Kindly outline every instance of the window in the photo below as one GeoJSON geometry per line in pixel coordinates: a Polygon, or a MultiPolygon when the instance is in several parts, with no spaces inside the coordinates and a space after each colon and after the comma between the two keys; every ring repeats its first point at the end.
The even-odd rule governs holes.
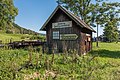
{"type": "Polygon", "coordinates": [[[53,39],[59,39],[59,31],[53,31],[53,39]]]}

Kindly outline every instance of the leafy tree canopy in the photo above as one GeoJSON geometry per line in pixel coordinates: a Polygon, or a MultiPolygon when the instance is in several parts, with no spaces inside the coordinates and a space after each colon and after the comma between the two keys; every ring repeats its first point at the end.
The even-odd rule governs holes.
{"type": "Polygon", "coordinates": [[[109,20],[105,17],[107,17],[107,14],[115,12],[113,13],[119,13],[120,11],[120,9],[117,9],[120,7],[120,3],[116,2],[112,3],[106,2],[109,0],[93,0],[95,1],[91,0],[58,0],[56,1],[67,9],[69,10],[78,16],[87,23],[95,23],[104,24],[104,20],[105,21],[109,20]]]}
{"type": "MultiPolygon", "coordinates": [[[[98,27],[98,26],[105,27],[104,32],[107,37],[109,37],[109,39],[113,39],[111,41],[116,39],[117,41],[118,37],[118,29],[117,27],[119,23],[120,19],[120,3],[118,2],[114,2],[112,3],[107,1],[109,0],[93,0],[95,1],[91,0],[58,0],[58,3],[65,7],[67,9],[71,11],[78,16],[83,20],[90,25],[94,27],[97,27],[98,30],[98,27]]],[[[98,35],[98,31],[97,32],[97,37],[98,35]]]]}
{"type": "Polygon", "coordinates": [[[12,24],[15,18],[15,15],[16,17],[18,13],[18,9],[14,6],[13,1],[14,0],[0,0],[0,30],[6,30],[4,29],[9,28],[13,26],[12,24]]]}

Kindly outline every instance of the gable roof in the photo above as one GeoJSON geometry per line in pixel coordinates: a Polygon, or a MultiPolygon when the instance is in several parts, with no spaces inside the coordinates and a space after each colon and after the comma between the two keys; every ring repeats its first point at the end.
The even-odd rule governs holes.
{"type": "Polygon", "coordinates": [[[82,20],[77,16],[72,13],[61,6],[59,4],[57,7],[50,16],[47,20],[43,25],[40,30],[44,30],[46,26],[53,16],[54,16],[58,9],[60,9],[65,13],[73,20],[79,25],[80,25],[80,26],[88,29],[94,32],[96,32],[94,29],[89,26],[82,20]],[[81,26],[81,25],[82,25],[83,26],[81,26]]]}

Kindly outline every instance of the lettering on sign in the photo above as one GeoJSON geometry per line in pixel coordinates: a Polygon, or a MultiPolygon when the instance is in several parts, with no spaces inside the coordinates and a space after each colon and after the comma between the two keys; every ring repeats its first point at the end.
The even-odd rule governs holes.
{"type": "Polygon", "coordinates": [[[62,22],[52,23],[52,28],[61,28],[72,27],[72,21],[64,21],[66,22],[62,22]]]}
{"type": "Polygon", "coordinates": [[[60,40],[76,40],[78,37],[76,34],[60,34],[60,40]]]}
{"type": "Polygon", "coordinates": [[[88,37],[88,41],[91,41],[91,39],[92,38],[88,37]]]}
{"type": "Polygon", "coordinates": [[[86,34],[86,36],[90,36],[90,34],[86,34]]]}

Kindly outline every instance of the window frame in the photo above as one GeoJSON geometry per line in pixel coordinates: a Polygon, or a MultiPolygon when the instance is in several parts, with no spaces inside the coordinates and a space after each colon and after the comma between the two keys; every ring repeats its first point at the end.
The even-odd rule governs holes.
{"type": "Polygon", "coordinates": [[[60,39],[60,35],[59,31],[53,31],[52,34],[52,39],[60,39]]]}

